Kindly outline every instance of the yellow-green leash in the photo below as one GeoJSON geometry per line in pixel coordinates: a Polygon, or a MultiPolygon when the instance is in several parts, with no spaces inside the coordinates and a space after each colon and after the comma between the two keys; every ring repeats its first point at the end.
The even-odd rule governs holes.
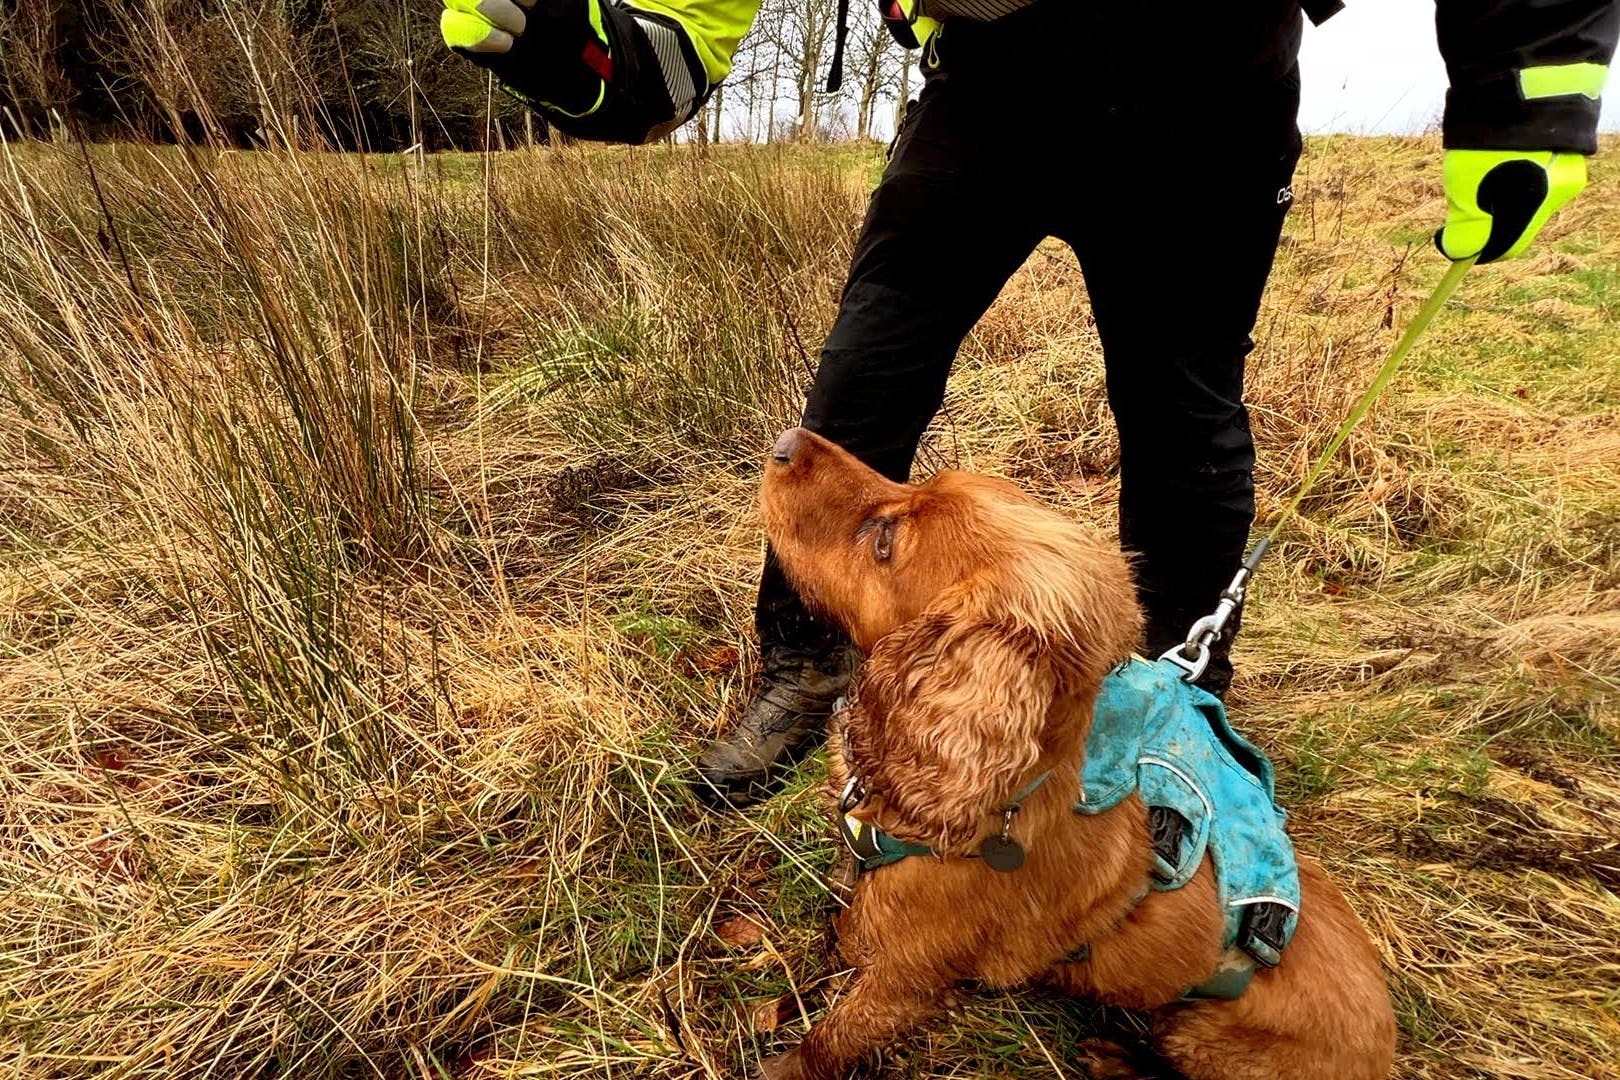
{"type": "Polygon", "coordinates": [[[1355,427],[1365,418],[1377,398],[1393,379],[1415,345],[1474,264],[1477,257],[1454,261],[1410,323],[1363,395],[1358,399],[1340,428],[1313,465],[1291,500],[1277,517],[1268,533],[1256,544],[1221,597],[1216,610],[1193,624],[1185,643],[1173,647],[1160,656],[1183,669],[1183,678],[1190,683],[1202,675],[1210,660],[1210,648],[1244,600],[1247,585],[1267,551],[1315,485],[1320,476],[1355,427]]]}

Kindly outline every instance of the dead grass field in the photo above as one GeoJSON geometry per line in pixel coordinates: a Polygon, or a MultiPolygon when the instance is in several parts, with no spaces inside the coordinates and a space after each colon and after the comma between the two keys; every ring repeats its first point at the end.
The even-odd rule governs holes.
{"type": "MultiPolygon", "coordinates": [[[[759,454],[794,414],[834,303],[877,151],[587,151],[430,159],[422,173],[391,160],[96,148],[13,146],[0,151],[0,1075],[19,1078],[716,1078],[803,1030],[839,985],[826,954],[824,872],[834,861],[810,761],[789,791],[748,817],[704,814],[682,784],[692,755],[741,709],[754,661],[747,626],[761,537],[752,512],[759,454]]],[[[1334,869],[1380,944],[1398,1003],[1402,1077],[1620,1077],[1620,177],[1611,143],[1588,191],[1522,262],[1473,271],[1395,386],[1343,451],[1262,575],[1242,644],[1233,716],[1276,760],[1298,843],[1334,869]]],[[[1333,138],[1310,141],[1250,375],[1265,517],[1277,510],[1443,267],[1426,239],[1443,212],[1436,141],[1333,138]]],[[[1010,475],[1080,518],[1111,528],[1117,469],[1096,338],[1073,257],[1048,245],[1020,273],[970,341],[919,468],[955,465],[1010,475]]],[[[885,1076],[1075,1077],[1066,1054],[1096,1019],[1084,1005],[1028,994],[982,992],[961,1017],[894,1049],[885,1076]]],[[[1167,307],[1222,266],[1214,252],[1152,283],[1167,307]]]]}

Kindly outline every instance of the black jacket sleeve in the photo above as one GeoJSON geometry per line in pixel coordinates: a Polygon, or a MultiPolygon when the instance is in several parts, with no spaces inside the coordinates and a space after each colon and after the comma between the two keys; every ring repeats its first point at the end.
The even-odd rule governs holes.
{"type": "Polygon", "coordinates": [[[1526,95],[1522,71],[1576,64],[1609,65],[1620,33],[1620,0],[1436,0],[1437,39],[1451,78],[1443,127],[1447,148],[1595,152],[1599,101],[1580,92],[1544,96],[1526,95]]]}

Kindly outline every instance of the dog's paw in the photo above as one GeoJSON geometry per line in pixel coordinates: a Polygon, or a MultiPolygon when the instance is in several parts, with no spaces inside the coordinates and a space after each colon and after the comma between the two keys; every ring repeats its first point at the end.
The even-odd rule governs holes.
{"type": "Polygon", "coordinates": [[[750,1080],[800,1080],[805,1075],[797,1052],[789,1052],[762,1059],[751,1075],[750,1080]]]}

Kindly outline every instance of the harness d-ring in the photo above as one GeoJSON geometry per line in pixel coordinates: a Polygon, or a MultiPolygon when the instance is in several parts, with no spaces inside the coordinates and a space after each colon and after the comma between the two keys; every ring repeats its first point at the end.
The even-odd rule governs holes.
{"type": "Polygon", "coordinates": [[[1261,540],[1242,565],[1232,581],[1222,593],[1215,611],[1197,620],[1189,630],[1186,641],[1172,647],[1161,654],[1160,659],[1170,663],[1181,669],[1183,681],[1194,682],[1204,674],[1212,658],[1212,646],[1219,638],[1234,614],[1241,610],[1245,598],[1247,583],[1269,546],[1269,537],[1261,540]]]}
{"type": "Polygon", "coordinates": [[[1209,645],[1197,637],[1201,625],[1210,620],[1211,616],[1204,616],[1194,627],[1186,642],[1172,647],[1164,652],[1159,659],[1169,662],[1182,670],[1182,680],[1195,683],[1207,669],[1211,656],[1209,645]],[[1189,651],[1194,655],[1190,658],[1186,655],[1189,651]]]}

